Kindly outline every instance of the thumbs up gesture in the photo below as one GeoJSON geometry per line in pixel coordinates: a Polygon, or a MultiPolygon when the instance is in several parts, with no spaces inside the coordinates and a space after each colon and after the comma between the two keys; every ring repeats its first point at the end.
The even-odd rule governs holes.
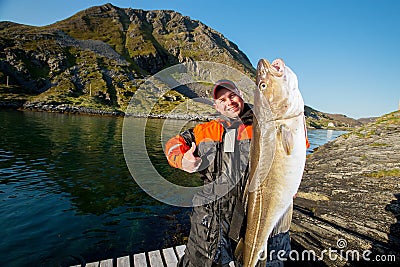
{"type": "Polygon", "coordinates": [[[200,157],[193,156],[196,149],[196,145],[193,141],[191,147],[184,155],[182,159],[182,169],[187,172],[190,173],[196,172],[200,165],[202,161],[200,157]]]}

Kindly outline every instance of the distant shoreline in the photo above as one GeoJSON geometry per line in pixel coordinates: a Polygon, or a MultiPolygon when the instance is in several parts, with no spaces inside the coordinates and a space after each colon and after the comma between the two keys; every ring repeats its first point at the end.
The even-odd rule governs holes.
{"type": "Polygon", "coordinates": [[[24,111],[42,112],[65,114],[96,116],[126,117],[142,118],[165,119],[190,120],[205,121],[214,119],[217,117],[209,116],[205,116],[185,114],[174,114],[170,115],[166,114],[153,114],[155,113],[147,114],[136,113],[134,114],[126,114],[125,112],[117,110],[102,110],[89,107],[85,107],[71,106],[63,104],[59,105],[48,104],[40,105],[31,105],[25,106],[24,104],[14,103],[8,103],[0,102],[0,109],[4,109],[24,111]]]}
{"type": "MultiPolygon", "coordinates": [[[[64,114],[81,115],[94,116],[117,117],[149,118],[154,119],[175,119],[180,120],[203,121],[207,121],[212,120],[217,118],[217,116],[202,116],[198,114],[194,115],[186,114],[174,114],[170,115],[166,114],[142,114],[138,113],[134,114],[126,114],[125,112],[117,110],[102,110],[89,107],[70,106],[65,104],[56,105],[52,104],[31,104],[25,105],[24,103],[12,102],[0,102],[0,109],[6,109],[23,111],[42,112],[64,114]]],[[[319,129],[326,130],[350,130],[355,128],[353,127],[324,127],[318,128],[308,125],[307,129],[315,130],[319,129]]]]}

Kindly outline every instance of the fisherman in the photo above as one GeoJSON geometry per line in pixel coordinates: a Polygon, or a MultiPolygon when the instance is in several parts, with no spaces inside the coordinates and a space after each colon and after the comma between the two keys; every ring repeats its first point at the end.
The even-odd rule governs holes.
{"type": "MultiPolygon", "coordinates": [[[[246,220],[244,203],[245,199],[244,189],[249,175],[248,171],[250,144],[252,134],[253,112],[250,104],[244,102],[241,92],[231,80],[221,80],[215,83],[212,93],[215,108],[222,116],[218,119],[200,124],[170,139],[166,144],[165,150],[169,164],[173,167],[181,169],[189,173],[200,172],[204,181],[205,188],[194,197],[194,206],[191,215],[191,227],[185,253],[178,265],[183,267],[226,266],[240,266],[237,259],[233,255],[239,240],[244,234],[246,220]]],[[[267,258],[266,266],[283,266],[282,258],[287,258],[291,248],[290,244],[289,231],[281,232],[279,222],[268,241],[268,251],[281,251],[278,256],[276,252],[267,258]]],[[[290,208],[285,216],[291,218],[292,210],[290,208]]]]}

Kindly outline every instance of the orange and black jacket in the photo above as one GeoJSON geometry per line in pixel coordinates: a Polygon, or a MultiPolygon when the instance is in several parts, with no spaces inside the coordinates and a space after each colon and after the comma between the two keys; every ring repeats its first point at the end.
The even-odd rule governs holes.
{"type": "MultiPolygon", "coordinates": [[[[251,106],[246,104],[243,114],[238,120],[220,119],[215,120],[198,125],[174,137],[167,142],[165,146],[165,150],[168,161],[171,166],[177,168],[182,168],[182,160],[183,156],[190,148],[193,142],[195,143],[197,148],[195,153],[202,158],[202,167],[198,168],[205,174],[207,169],[212,172],[218,171],[213,167],[218,167],[214,163],[217,156],[217,152],[220,152],[224,143],[224,138],[227,131],[231,130],[235,130],[235,156],[240,152],[246,152],[241,156],[248,158],[249,145],[252,135],[253,114],[251,108],[251,106]]],[[[248,159],[243,162],[247,166],[248,159]]]]}
{"type": "MultiPolygon", "coordinates": [[[[204,180],[204,189],[193,198],[194,206],[191,216],[191,229],[186,248],[184,260],[190,262],[194,266],[212,266],[213,262],[217,262],[223,258],[233,258],[233,255],[229,255],[229,248],[220,245],[221,243],[228,244],[233,241],[229,232],[233,227],[233,213],[237,203],[241,198],[248,175],[248,168],[250,145],[252,134],[253,113],[250,106],[246,104],[245,109],[239,120],[220,119],[200,124],[191,129],[184,132],[171,139],[166,143],[165,150],[168,161],[171,166],[178,168],[182,167],[183,154],[190,149],[192,142],[196,144],[195,154],[203,159],[199,170],[204,180]],[[230,138],[234,132],[233,152],[224,152],[224,146],[228,131],[230,138]]],[[[239,226],[235,231],[241,231],[239,226]]]]}

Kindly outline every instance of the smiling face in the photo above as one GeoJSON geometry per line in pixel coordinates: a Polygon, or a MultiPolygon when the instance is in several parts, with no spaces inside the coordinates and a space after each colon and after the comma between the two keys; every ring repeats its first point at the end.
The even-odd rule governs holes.
{"type": "Polygon", "coordinates": [[[220,88],[216,93],[215,106],[216,110],[222,114],[230,118],[237,118],[241,114],[244,109],[244,102],[242,98],[235,93],[228,89],[224,88],[220,88]]]}

